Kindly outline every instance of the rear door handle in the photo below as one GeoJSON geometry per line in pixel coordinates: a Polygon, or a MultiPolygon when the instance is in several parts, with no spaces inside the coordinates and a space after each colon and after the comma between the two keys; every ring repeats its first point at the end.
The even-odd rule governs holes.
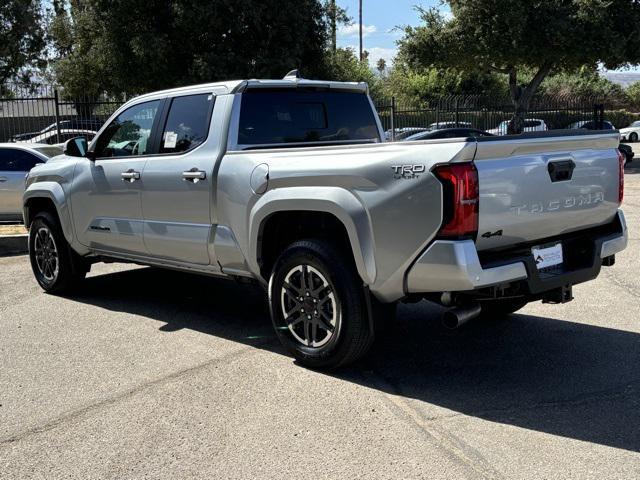
{"type": "Polygon", "coordinates": [[[133,169],[129,169],[128,171],[120,173],[123,181],[127,181],[132,183],[140,179],[141,175],[140,176],[140,172],[138,172],[133,169]]]}
{"type": "Polygon", "coordinates": [[[8,180],[7,177],[0,177],[0,183],[6,182],[8,180]]]}
{"type": "Polygon", "coordinates": [[[195,167],[190,170],[182,172],[182,176],[183,180],[192,182],[197,184],[201,180],[206,179],[206,172],[198,169],[195,167]]]}

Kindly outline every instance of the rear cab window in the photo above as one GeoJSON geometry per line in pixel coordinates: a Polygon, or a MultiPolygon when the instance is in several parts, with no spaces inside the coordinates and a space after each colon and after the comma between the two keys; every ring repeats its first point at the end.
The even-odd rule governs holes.
{"type": "Polygon", "coordinates": [[[357,92],[316,90],[299,88],[300,89],[260,89],[248,90],[242,94],[236,146],[240,149],[267,148],[294,146],[302,144],[323,145],[350,143],[376,143],[381,141],[376,119],[367,94],[357,92]]]}

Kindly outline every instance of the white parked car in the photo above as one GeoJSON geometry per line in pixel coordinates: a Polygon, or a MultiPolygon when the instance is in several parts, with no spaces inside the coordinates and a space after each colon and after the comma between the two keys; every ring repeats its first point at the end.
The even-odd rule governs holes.
{"type": "Polygon", "coordinates": [[[58,139],[57,131],[53,130],[40,134],[30,139],[18,141],[17,143],[33,143],[55,145],[63,145],[67,140],[78,137],[83,137],[90,143],[97,132],[92,130],[82,129],[62,129],[61,128],[59,142],[58,139]]]}
{"type": "Polygon", "coordinates": [[[627,127],[623,128],[619,130],[621,135],[621,140],[625,141],[634,142],[638,141],[640,137],[640,121],[636,121],[627,127]]]}
{"type": "Polygon", "coordinates": [[[25,176],[35,165],[47,162],[49,158],[62,154],[63,150],[59,147],[45,144],[5,143],[0,143],[0,220],[7,220],[14,221],[22,219],[22,197],[25,190],[25,176]]]}
{"type": "Polygon", "coordinates": [[[444,121],[442,122],[436,122],[429,125],[429,131],[433,131],[446,129],[457,128],[472,128],[472,124],[469,122],[459,121],[461,122],[449,121],[444,121]]]}
{"type": "MultiPolygon", "coordinates": [[[[548,130],[546,123],[540,119],[525,119],[524,128],[524,132],[533,132],[544,131],[548,130]]],[[[486,130],[490,133],[494,135],[506,135],[508,130],[508,126],[511,120],[505,120],[499,124],[495,129],[486,130]]]]}

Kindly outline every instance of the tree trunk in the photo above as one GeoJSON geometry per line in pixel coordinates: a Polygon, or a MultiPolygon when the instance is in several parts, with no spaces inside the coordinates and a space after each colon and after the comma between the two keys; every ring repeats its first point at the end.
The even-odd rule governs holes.
{"type": "Polygon", "coordinates": [[[509,89],[512,102],[514,107],[514,111],[507,130],[507,134],[520,134],[524,132],[526,116],[529,110],[531,100],[540,85],[551,69],[551,64],[543,64],[529,84],[524,87],[518,85],[517,78],[517,71],[515,67],[508,67],[509,81],[509,89]]]}

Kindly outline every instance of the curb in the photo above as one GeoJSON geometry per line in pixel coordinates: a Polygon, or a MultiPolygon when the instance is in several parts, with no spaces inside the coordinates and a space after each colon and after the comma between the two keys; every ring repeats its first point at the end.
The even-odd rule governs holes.
{"type": "Polygon", "coordinates": [[[6,256],[10,255],[23,254],[28,252],[28,234],[20,234],[18,235],[12,235],[0,236],[0,256],[6,256]]]}

